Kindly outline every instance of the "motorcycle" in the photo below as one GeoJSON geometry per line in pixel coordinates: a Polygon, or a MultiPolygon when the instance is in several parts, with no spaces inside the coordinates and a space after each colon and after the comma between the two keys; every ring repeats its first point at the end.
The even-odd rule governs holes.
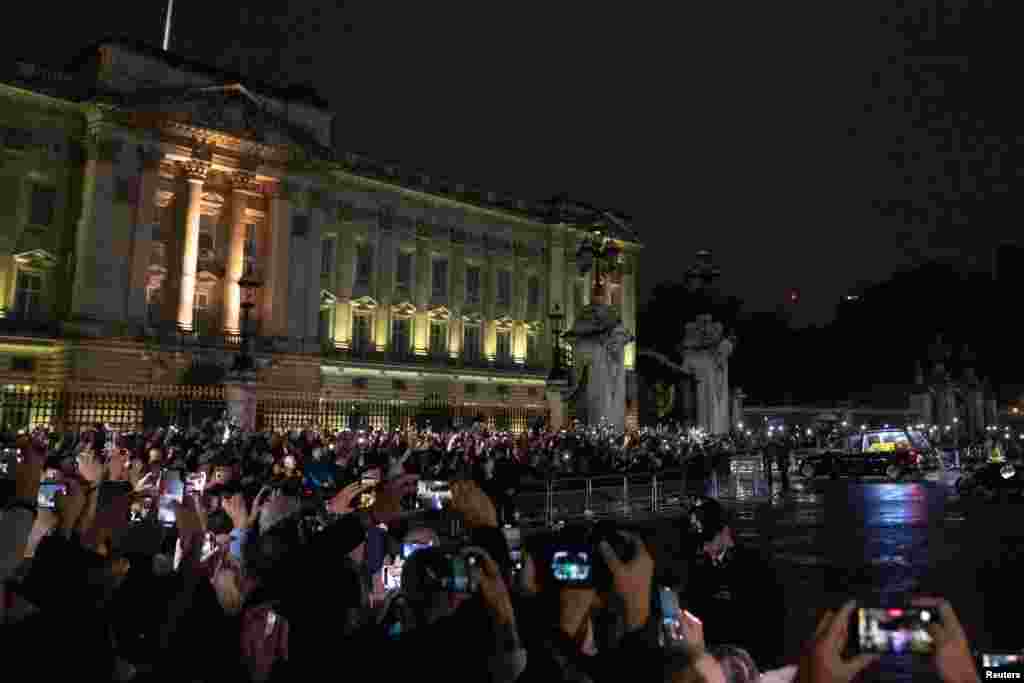
{"type": "Polygon", "coordinates": [[[996,463],[983,462],[964,465],[962,476],[957,479],[954,486],[960,496],[968,496],[972,495],[988,499],[992,499],[996,497],[1007,498],[1011,496],[1024,497],[1024,467],[1010,463],[996,463]]]}

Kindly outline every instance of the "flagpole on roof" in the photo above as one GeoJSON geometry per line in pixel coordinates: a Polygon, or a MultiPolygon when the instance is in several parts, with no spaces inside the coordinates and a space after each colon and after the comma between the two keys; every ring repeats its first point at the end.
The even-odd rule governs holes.
{"type": "Polygon", "coordinates": [[[170,43],[171,26],[173,9],[174,0],[168,0],[165,21],[163,44],[163,50],[168,52],[170,43]]]}

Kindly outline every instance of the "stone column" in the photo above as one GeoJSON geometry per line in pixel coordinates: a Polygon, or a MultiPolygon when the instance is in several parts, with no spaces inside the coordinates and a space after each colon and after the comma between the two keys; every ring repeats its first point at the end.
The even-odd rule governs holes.
{"type": "Polygon", "coordinates": [[[163,153],[158,149],[148,149],[140,152],[143,166],[140,183],[140,190],[137,208],[135,234],[128,291],[127,312],[128,320],[138,325],[143,325],[146,320],[146,290],[148,273],[152,254],[153,234],[156,228],[157,212],[156,194],[159,184],[159,171],[163,153]]]}
{"type": "Polygon", "coordinates": [[[320,309],[322,240],[324,223],[326,217],[320,207],[320,200],[312,202],[310,210],[310,228],[307,245],[307,257],[306,290],[305,294],[306,304],[306,317],[303,335],[310,347],[317,347],[324,340],[318,340],[320,309]]]}
{"type": "Polygon", "coordinates": [[[416,274],[415,281],[414,303],[418,309],[415,317],[414,344],[414,352],[418,355],[426,355],[429,347],[429,321],[427,312],[432,296],[432,287],[431,276],[432,259],[429,235],[422,227],[418,226],[417,231],[417,249],[414,261],[416,274]]]}
{"type": "Polygon", "coordinates": [[[74,282],[72,296],[72,317],[78,320],[95,320],[101,318],[104,307],[102,298],[113,294],[103,291],[99,281],[105,274],[101,272],[101,265],[97,261],[97,251],[109,242],[106,233],[114,223],[113,204],[115,193],[114,162],[120,152],[121,142],[105,136],[104,131],[91,131],[83,141],[86,157],[82,188],[81,209],[76,232],[74,282]]]}
{"type": "Polygon", "coordinates": [[[209,163],[199,161],[190,161],[181,164],[187,185],[187,205],[185,215],[184,237],[181,251],[180,288],[177,316],[178,327],[183,331],[193,331],[193,312],[194,298],[197,276],[199,233],[203,185],[209,170],[209,163]]]}
{"type": "Polygon", "coordinates": [[[224,332],[229,335],[237,335],[241,333],[240,297],[241,293],[239,284],[244,272],[244,255],[246,224],[246,210],[248,203],[248,191],[252,188],[254,179],[251,173],[239,172],[232,177],[231,209],[232,213],[230,239],[227,256],[223,303],[224,307],[224,332]]]}
{"type": "Polygon", "coordinates": [[[291,210],[290,191],[279,183],[268,189],[269,209],[268,242],[266,251],[265,280],[262,290],[263,308],[261,319],[265,327],[263,333],[278,336],[287,336],[288,323],[287,310],[289,252],[291,232],[291,210]]]}

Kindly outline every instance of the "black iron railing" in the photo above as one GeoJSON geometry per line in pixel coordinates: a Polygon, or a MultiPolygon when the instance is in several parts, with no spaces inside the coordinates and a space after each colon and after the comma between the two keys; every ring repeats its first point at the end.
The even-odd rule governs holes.
{"type": "MultiPolygon", "coordinates": [[[[118,387],[57,389],[12,387],[0,390],[0,428],[7,432],[47,425],[56,430],[67,431],[101,423],[119,431],[134,431],[176,424],[185,427],[199,425],[207,418],[220,419],[227,408],[223,386],[139,385],[118,387]]],[[[256,421],[258,429],[301,429],[311,427],[326,431],[349,429],[402,429],[412,426],[426,427],[428,423],[434,430],[467,427],[478,419],[493,429],[521,432],[547,417],[547,409],[516,406],[477,406],[455,405],[441,398],[419,401],[389,400],[339,400],[317,393],[257,391],[256,421]]]]}

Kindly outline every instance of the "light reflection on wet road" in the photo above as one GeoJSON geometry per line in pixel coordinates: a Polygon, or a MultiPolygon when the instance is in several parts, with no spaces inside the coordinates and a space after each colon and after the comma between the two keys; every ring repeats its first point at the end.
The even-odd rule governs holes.
{"type": "MultiPolygon", "coordinates": [[[[821,607],[839,605],[853,596],[865,604],[881,605],[903,601],[910,592],[943,595],[954,605],[974,648],[981,651],[1020,650],[1024,645],[1019,615],[1024,614],[1024,596],[1017,577],[1024,571],[1024,553],[1018,558],[1017,547],[1024,547],[1024,527],[1016,520],[1024,518],[1024,503],[1000,504],[957,500],[953,489],[954,473],[923,480],[892,483],[882,478],[804,480],[798,476],[791,477],[791,492],[784,498],[770,496],[780,490],[777,478],[772,487],[759,471],[722,477],[711,487],[736,514],[736,529],[741,543],[757,546],[775,558],[778,576],[786,595],[788,610],[785,620],[787,655],[793,657],[814,628],[821,607]]],[[[685,577],[679,519],[637,522],[652,531],[657,562],[681,580],[685,577]]],[[[879,680],[923,679],[895,665],[878,673],[879,680]]],[[[601,492],[602,499],[621,501],[621,488],[611,487],[601,492]]]]}
{"type": "MultiPolygon", "coordinates": [[[[902,602],[911,593],[939,594],[952,601],[975,649],[993,651],[1024,648],[1024,632],[1016,615],[1024,614],[1024,597],[1019,597],[1017,577],[1024,568],[1024,558],[1017,558],[1016,548],[1024,538],[1024,527],[1014,528],[1024,505],[958,501],[952,491],[955,475],[944,474],[938,480],[891,483],[879,478],[806,481],[793,476],[788,498],[768,500],[769,483],[757,472],[717,481],[717,490],[735,512],[739,542],[758,546],[775,558],[789,607],[786,618],[787,654],[794,656],[813,629],[821,606],[837,606],[852,596],[866,604],[884,605],[902,602]],[[1000,586],[1014,586],[1014,590],[998,591],[1000,586]]],[[[905,660],[889,662],[867,680],[935,680],[905,660]]],[[[675,522],[670,533],[679,533],[675,522]]]]}

